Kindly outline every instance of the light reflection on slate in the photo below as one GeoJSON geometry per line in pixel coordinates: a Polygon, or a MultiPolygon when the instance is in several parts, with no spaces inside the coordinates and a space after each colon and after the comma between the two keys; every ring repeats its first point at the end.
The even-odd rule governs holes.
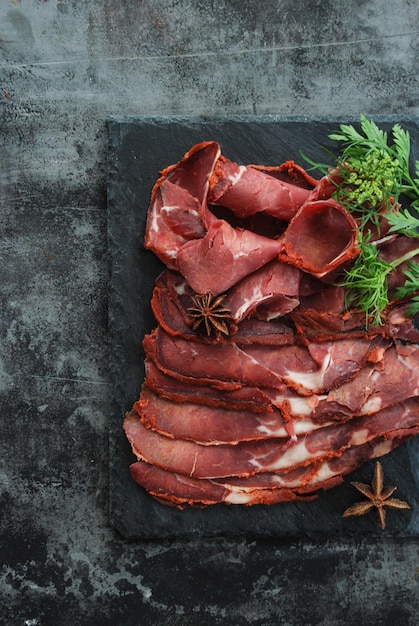
{"type": "MultiPolygon", "coordinates": [[[[143,335],[156,326],[149,305],[155,279],[163,267],[152,253],[143,249],[142,241],[150,193],[160,170],[178,161],[191,146],[201,141],[218,140],[224,155],[239,162],[275,165],[291,158],[304,165],[300,152],[317,161],[327,162],[328,156],[321,146],[331,149],[335,145],[326,137],[342,123],[355,123],[357,118],[290,118],[267,116],[263,117],[195,118],[113,118],[108,121],[109,145],[108,210],[109,255],[111,268],[109,296],[109,363],[111,398],[110,433],[110,519],[113,526],[122,536],[129,538],[153,538],[215,536],[234,536],[324,539],[363,535],[412,536],[419,535],[419,438],[407,443],[381,459],[387,484],[398,485],[397,496],[408,501],[412,508],[409,512],[388,510],[387,529],[379,532],[372,514],[358,518],[342,519],[343,510],[360,498],[349,481],[370,482],[373,473],[374,461],[367,463],[345,479],[344,484],[320,495],[317,500],[307,503],[283,503],[272,506],[259,505],[251,507],[218,505],[204,509],[180,510],[160,504],[134,483],[129,474],[129,465],[135,460],[122,428],[124,414],[138,398],[144,374],[142,343],[143,335]]],[[[397,121],[412,134],[412,154],[419,154],[416,120],[391,117],[375,118],[381,127],[388,130],[397,121]]]]}

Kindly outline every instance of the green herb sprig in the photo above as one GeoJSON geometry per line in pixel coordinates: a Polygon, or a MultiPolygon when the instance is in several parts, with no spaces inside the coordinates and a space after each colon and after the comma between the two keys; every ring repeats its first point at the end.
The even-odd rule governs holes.
{"type": "Polygon", "coordinates": [[[359,255],[355,260],[350,270],[346,270],[344,279],[337,284],[345,288],[345,303],[347,308],[351,307],[355,307],[365,314],[365,322],[367,328],[369,324],[376,325],[380,324],[382,312],[389,303],[387,277],[394,267],[392,265],[380,259],[378,255],[378,249],[374,244],[362,242],[359,255]]]}
{"type": "Polygon", "coordinates": [[[400,299],[411,298],[411,302],[407,310],[407,315],[415,315],[419,314],[419,263],[411,261],[407,263],[407,268],[404,272],[407,278],[404,286],[398,288],[395,293],[395,297],[400,299]]]}
{"type": "Polygon", "coordinates": [[[415,178],[410,175],[410,134],[399,125],[394,123],[389,137],[387,132],[379,128],[375,122],[360,114],[360,132],[351,125],[340,124],[339,132],[331,134],[328,138],[342,143],[343,149],[337,165],[338,172],[344,176],[343,186],[346,186],[346,180],[350,183],[355,184],[355,188],[352,192],[353,199],[358,201],[358,208],[365,203],[365,187],[369,188],[371,196],[367,200],[377,200],[376,207],[379,203],[391,197],[393,204],[398,201],[402,194],[408,197],[411,201],[411,207],[415,212],[419,212],[419,161],[415,161],[415,178]],[[355,173],[351,179],[351,171],[355,173]],[[388,143],[391,136],[392,142],[388,143]]]}
{"type": "Polygon", "coordinates": [[[411,213],[406,209],[402,209],[396,212],[387,214],[386,218],[390,226],[389,233],[396,233],[405,235],[409,237],[416,238],[419,236],[419,211],[416,215],[411,213]]]}
{"type": "Polygon", "coordinates": [[[388,221],[391,233],[402,234],[409,237],[419,237],[419,161],[415,161],[415,177],[410,174],[410,135],[398,124],[394,124],[390,135],[361,114],[359,131],[354,126],[342,124],[337,132],[331,134],[328,138],[341,143],[342,149],[334,167],[319,164],[307,159],[312,166],[319,169],[323,174],[327,171],[331,180],[335,181],[336,187],[333,197],[355,216],[359,230],[359,255],[338,284],[346,288],[346,306],[357,308],[366,314],[366,324],[379,325],[382,321],[382,314],[389,303],[387,278],[391,271],[403,263],[410,261],[405,272],[406,279],[405,285],[394,293],[394,298],[412,298],[412,303],[408,310],[409,315],[419,313],[419,263],[409,260],[419,254],[419,247],[389,264],[380,259],[378,247],[370,241],[372,225],[380,234],[380,225],[383,217],[388,221]],[[409,208],[400,209],[400,200],[403,195],[411,202],[409,208]]]}
{"type": "Polygon", "coordinates": [[[403,271],[407,278],[403,287],[399,287],[393,295],[394,299],[401,299],[412,298],[412,302],[406,311],[409,316],[419,313],[419,263],[409,260],[419,254],[419,247],[412,250],[389,263],[379,258],[379,248],[373,243],[369,243],[364,240],[360,247],[360,254],[355,260],[351,268],[345,272],[344,279],[338,285],[346,288],[345,303],[347,307],[355,307],[365,313],[366,327],[370,324],[376,326],[382,323],[382,314],[390,302],[388,292],[388,275],[399,266],[407,262],[407,268],[403,271]]]}

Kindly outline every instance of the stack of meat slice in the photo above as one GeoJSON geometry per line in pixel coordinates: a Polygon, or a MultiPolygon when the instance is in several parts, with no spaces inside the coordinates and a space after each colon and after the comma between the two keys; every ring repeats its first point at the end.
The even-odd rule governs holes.
{"type": "MultiPolygon", "coordinates": [[[[224,503],[253,505],[312,499],[319,490],[331,488],[367,460],[380,456],[419,433],[419,332],[406,313],[406,303],[396,302],[389,307],[382,326],[366,329],[364,317],[355,312],[345,312],[343,288],[333,287],[333,277],[357,255],[356,222],[327,193],[327,181],[315,181],[292,161],[276,168],[241,166],[225,159],[214,141],[194,146],[179,163],[166,169],[154,187],[148,215],[145,243],[168,267],[157,279],[151,304],[157,325],[144,339],[146,375],[139,399],[125,418],[124,429],[137,460],[130,468],[133,479],[160,501],[182,507],[224,503]]],[[[400,246],[399,237],[391,244],[400,246]]]]}

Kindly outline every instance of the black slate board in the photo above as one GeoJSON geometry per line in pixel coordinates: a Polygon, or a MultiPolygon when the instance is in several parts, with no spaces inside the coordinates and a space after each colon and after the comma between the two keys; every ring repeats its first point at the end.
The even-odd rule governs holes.
{"type": "MultiPolygon", "coordinates": [[[[150,307],[150,299],[155,279],[163,267],[152,253],[144,250],[142,244],[145,221],[151,189],[161,169],[178,161],[191,146],[201,141],[217,140],[227,158],[243,163],[277,164],[289,159],[302,163],[300,150],[310,158],[325,162],[328,158],[321,146],[332,149],[337,146],[328,139],[328,134],[336,130],[340,123],[357,123],[356,118],[303,118],[272,116],[259,117],[247,116],[222,118],[138,117],[119,117],[108,120],[109,148],[108,207],[109,252],[111,263],[109,298],[109,375],[111,408],[110,423],[110,521],[114,528],[125,538],[152,539],[210,536],[235,536],[320,539],[377,534],[403,537],[419,535],[419,437],[405,444],[382,459],[387,484],[398,485],[398,497],[409,500],[412,510],[389,511],[386,531],[378,531],[372,514],[359,518],[342,519],[342,512],[360,496],[350,484],[350,480],[370,482],[375,462],[368,463],[345,479],[344,484],[320,495],[317,500],[309,503],[284,503],[268,507],[260,505],[252,507],[218,505],[204,509],[181,510],[161,505],[131,480],[128,466],[135,460],[122,429],[123,415],[138,397],[144,374],[142,343],[143,336],[155,326],[150,307]]],[[[419,150],[418,120],[410,118],[374,117],[381,127],[388,129],[397,121],[412,134],[412,154],[418,159],[419,150]]]]}

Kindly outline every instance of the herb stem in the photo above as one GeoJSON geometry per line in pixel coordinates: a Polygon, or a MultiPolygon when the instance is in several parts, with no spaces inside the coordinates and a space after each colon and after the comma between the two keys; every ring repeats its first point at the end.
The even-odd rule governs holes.
{"type": "Polygon", "coordinates": [[[396,269],[398,266],[407,261],[413,258],[419,254],[419,247],[406,253],[389,264],[392,266],[392,269],[396,269]]]}
{"type": "Polygon", "coordinates": [[[394,233],[392,233],[385,236],[380,239],[375,240],[370,242],[371,244],[377,247],[378,247],[390,241],[390,242],[396,238],[396,234],[394,233]]]}

